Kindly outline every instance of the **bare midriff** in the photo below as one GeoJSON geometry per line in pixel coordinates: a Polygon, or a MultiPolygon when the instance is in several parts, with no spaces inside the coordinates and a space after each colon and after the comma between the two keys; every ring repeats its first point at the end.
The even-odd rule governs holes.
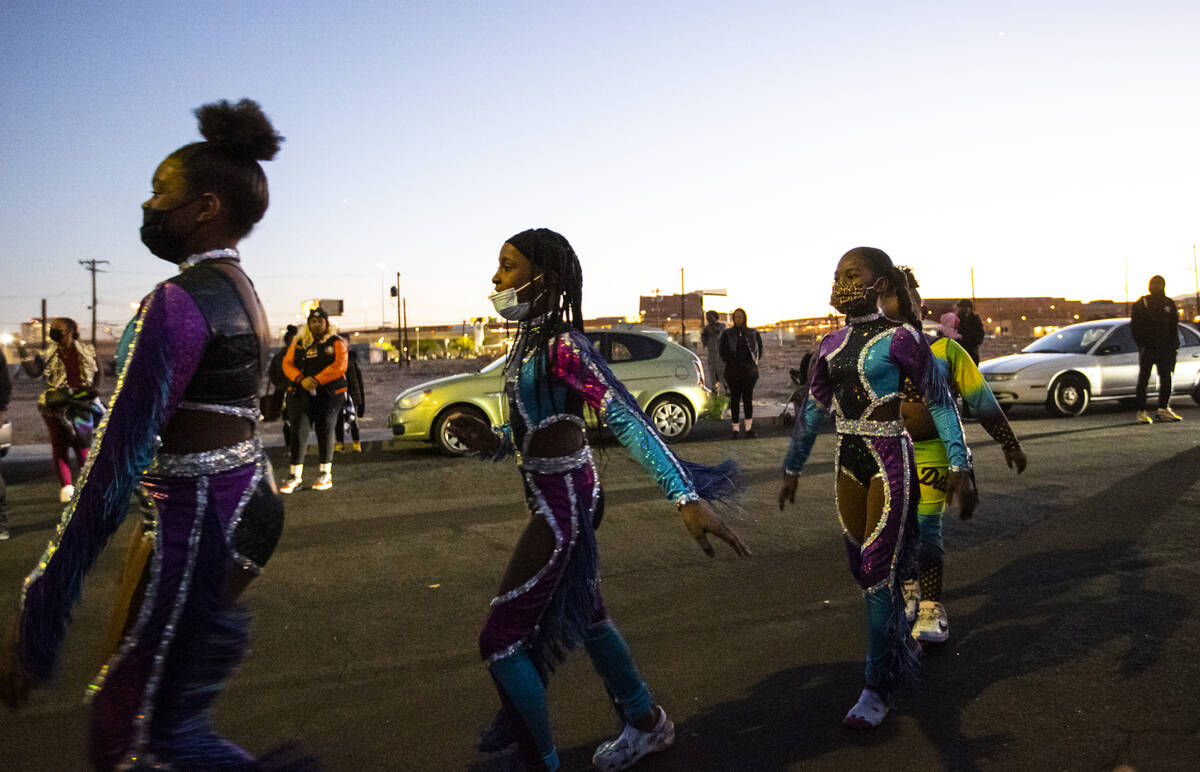
{"type": "Polygon", "coordinates": [[[904,402],[901,409],[903,421],[906,429],[914,442],[934,439],[939,437],[931,415],[925,404],[916,402],[904,402]]]}
{"type": "Polygon", "coordinates": [[[530,438],[526,456],[542,458],[553,458],[569,455],[583,448],[585,444],[584,430],[574,422],[560,420],[536,430],[530,438]]]}
{"type": "Polygon", "coordinates": [[[162,444],[159,452],[178,455],[203,452],[223,448],[251,438],[255,432],[255,424],[245,418],[207,411],[180,409],[173,416],[161,434],[162,444]]]}
{"type": "Polygon", "coordinates": [[[897,398],[876,406],[866,417],[867,420],[885,422],[898,420],[900,417],[900,400],[897,398]]]}

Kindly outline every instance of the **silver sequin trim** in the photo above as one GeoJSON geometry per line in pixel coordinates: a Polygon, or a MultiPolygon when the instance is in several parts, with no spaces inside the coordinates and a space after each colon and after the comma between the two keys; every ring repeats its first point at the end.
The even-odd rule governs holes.
{"type": "Polygon", "coordinates": [[[262,451],[261,439],[257,436],[223,448],[191,454],[170,454],[158,453],[146,473],[164,477],[194,477],[207,474],[214,474],[230,470],[253,463],[261,457],[262,451]]]}
{"type": "Polygon", "coordinates": [[[180,272],[208,260],[226,258],[240,261],[240,252],[235,248],[221,248],[223,249],[210,250],[205,252],[190,256],[180,263],[180,272]]]}
{"type": "Polygon", "coordinates": [[[524,456],[522,467],[524,471],[543,474],[560,474],[580,468],[591,462],[592,458],[590,447],[585,446],[579,450],[569,455],[554,457],[546,457],[524,456]]]}
{"type": "MultiPolygon", "coordinates": [[[[552,512],[542,493],[530,477],[526,474],[526,479],[537,501],[539,514],[543,516],[554,534],[555,546],[550,557],[545,564],[534,576],[518,587],[508,592],[493,598],[490,605],[494,606],[508,601],[528,591],[538,583],[549,569],[553,566],[560,557],[564,547],[564,537],[553,517],[552,512]]],[[[573,511],[572,518],[576,517],[573,511]]]]}
{"type": "Polygon", "coordinates": [[[202,411],[231,415],[257,422],[260,416],[260,411],[256,408],[251,408],[209,403],[198,403],[185,401],[178,404],[178,409],[184,409],[202,411]]]}
{"type": "Polygon", "coordinates": [[[266,461],[261,452],[255,461],[255,471],[248,486],[240,498],[225,534],[226,542],[231,554],[231,558],[242,568],[251,572],[256,576],[261,574],[263,568],[238,552],[235,547],[233,538],[235,530],[239,524],[249,500],[255,492],[265,472],[266,461]]]}
{"type": "Polygon", "coordinates": [[[849,419],[838,416],[836,420],[836,431],[840,434],[874,437],[892,437],[902,435],[905,431],[905,426],[902,420],[888,421],[877,421],[866,419],[849,419]]]}
{"type": "Polygon", "coordinates": [[[201,476],[197,481],[196,510],[188,541],[188,556],[172,608],[154,659],[153,669],[144,691],[141,708],[135,722],[135,740],[127,760],[130,766],[136,767],[149,741],[149,730],[153,714],[155,699],[162,677],[170,647],[175,636],[178,622],[186,603],[198,553],[202,528],[208,504],[208,476],[201,476]]]}

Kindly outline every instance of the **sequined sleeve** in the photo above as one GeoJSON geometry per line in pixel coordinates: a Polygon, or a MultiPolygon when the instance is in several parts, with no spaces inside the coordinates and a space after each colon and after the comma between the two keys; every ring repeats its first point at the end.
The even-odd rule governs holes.
{"type": "Polygon", "coordinates": [[[889,353],[901,370],[901,377],[907,376],[920,392],[944,446],[951,466],[966,469],[971,467],[970,454],[965,442],[961,422],[946,380],[936,365],[934,356],[927,341],[908,324],[896,328],[891,341],[889,353]]]}
{"type": "Polygon", "coordinates": [[[954,387],[970,407],[972,413],[991,437],[1001,444],[1003,450],[1007,452],[1020,449],[1020,444],[1005,415],[990,388],[976,365],[964,348],[954,340],[945,339],[945,358],[949,366],[949,374],[954,387]]]}
{"type": "Polygon", "coordinates": [[[26,577],[21,599],[19,655],[24,666],[41,682],[51,678],[72,608],[78,600],[83,580],[104,545],[124,520],[132,491],[153,457],[157,435],[172,415],[198,365],[208,340],[208,327],[200,311],[185,290],[163,282],[143,302],[119,349],[121,364],[108,412],[97,430],[89,457],[80,473],[75,494],[65,508],[56,531],[35,569],[26,577]]]}
{"type": "Polygon", "coordinates": [[[615,436],[628,450],[633,458],[649,472],[670,500],[679,504],[699,499],[692,477],[668,447],[630,393],[614,376],[586,336],[576,330],[561,334],[551,352],[551,370],[554,377],[580,395],[586,404],[596,411],[615,436]]]}
{"type": "Polygon", "coordinates": [[[792,477],[800,474],[809,456],[822,422],[829,412],[833,393],[833,387],[829,375],[827,357],[823,340],[814,366],[807,397],[794,425],[784,463],[784,472],[792,477]]]}

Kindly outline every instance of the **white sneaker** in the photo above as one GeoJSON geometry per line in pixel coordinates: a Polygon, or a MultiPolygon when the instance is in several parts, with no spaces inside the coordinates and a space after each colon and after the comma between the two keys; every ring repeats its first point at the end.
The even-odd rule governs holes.
{"type": "Polygon", "coordinates": [[[596,769],[605,772],[629,769],[647,754],[664,750],[673,743],[675,736],[675,726],[667,717],[664,710],[659,706],[659,718],[653,729],[645,733],[630,725],[626,724],[619,736],[600,745],[595,751],[592,762],[596,769]]]}
{"type": "Polygon", "coordinates": [[[291,494],[302,486],[302,478],[299,476],[292,476],[279,487],[280,494],[291,494]]]}
{"type": "Polygon", "coordinates": [[[75,489],[73,485],[65,485],[60,490],[60,503],[66,503],[70,501],[74,494],[75,489]]]}
{"type": "Polygon", "coordinates": [[[887,704],[878,693],[868,688],[864,687],[857,702],[843,718],[843,725],[849,728],[859,730],[868,730],[879,726],[887,715],[889,709],[887,704]]]}
{"type": "Polygon", "coordinates": [[[917,619],[912,629],[912,637],[921,642],[940,643],[947,641],[949,634],[948,614],[941,603],[933,601],[921,601],[917,619]]]}
{"type": "Polygon", "coordinates": [[[905,600],[905,613],[907,621],[911,623],[916,618],[921,598],[921,593],[919,583],[916,579],[911,579],[903,583],[903,596],[905,600]]]}
{"type": "Polygon", "coordinates": [[[1147,410],[1138,410],[1136,421],[1141,424],[1152,424],[1155,420],[1147,410]]]}
{"type": "Polygon", "coordinates": [[[1163,421],[1176,422],[1184,420],[1181,416],[1176,413],[1169,407],[1159,408],[1154,417],[1154,421],[1163,421]]]}
{"type": "Polygon", "coordinates": [[[330,489],[333,487],[332,478],[330,473],[323,473],[318,478],[316,482],[312,486],[312,490],[321,491],[330,489]]]}

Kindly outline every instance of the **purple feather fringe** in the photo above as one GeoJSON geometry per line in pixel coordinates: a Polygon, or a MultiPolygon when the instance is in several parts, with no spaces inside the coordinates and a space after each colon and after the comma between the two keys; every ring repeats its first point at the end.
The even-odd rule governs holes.
{"type": "MultiPolygon", "coordinates": [[[[145,323],[135,343],[134,355],[122,370],[122,387],[98,433],[99,439],[85,466],[84,483],[75,497],[72,519],[53,537],[56,548],[42,576],[30,583],[23,594],[18,653],[24,666],[41,683],[52,678],[73,607],[79,600],[84,577],[109,539],[124,520],[134,487],[153,458],[156,434],[165,413],[171,382],[170,341],[166,339],[165,325],[145,323]]],[[[163,310],[147,306],[146,313],[163,310]]]]}

